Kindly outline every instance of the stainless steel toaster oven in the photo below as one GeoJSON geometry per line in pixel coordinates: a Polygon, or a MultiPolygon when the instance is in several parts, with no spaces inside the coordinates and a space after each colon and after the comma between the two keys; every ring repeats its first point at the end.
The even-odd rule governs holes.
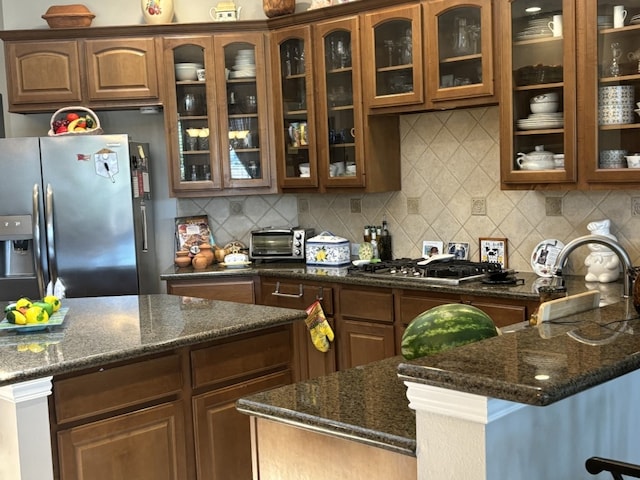
{"type": "Polygon", "coordinates": [[[305,247],[307,239],[314,235],[314,229],[308,229],[299,227],[287,228],[278,228],[269,227],[258,230],[252,231],[250,238],[249,255],[252,260],[305,260],[305,247]]]}

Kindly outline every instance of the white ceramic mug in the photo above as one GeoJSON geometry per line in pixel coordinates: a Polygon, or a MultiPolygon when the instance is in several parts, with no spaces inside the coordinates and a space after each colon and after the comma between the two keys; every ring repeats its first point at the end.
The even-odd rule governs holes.
{"type": "Polygon", "coordinates": [[[558,15],[554,15],[552,21],[548,23],[548,25],[549,29],[553,32],[553,36],[556,37],[562,37],[563,33],[562,15],[560,14],[558,15]]]}
{"type": "Polygon", "coordinates": [[[620,28],[624,26],[624,22],[627,16],[627,12],[623,5],[618,5],[613,7],[613,28],[620,28]]]}

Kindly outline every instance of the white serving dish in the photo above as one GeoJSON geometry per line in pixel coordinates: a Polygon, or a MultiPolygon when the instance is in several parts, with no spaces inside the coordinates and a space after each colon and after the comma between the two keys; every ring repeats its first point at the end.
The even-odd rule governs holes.
{"type": "Polygon", "coordinates": [[[197,70],[204,68],[203,64],[197,63],[179,63],[175,65],[175,70],[176,80],[180,81],[197,80],[197,70]]]}
{"type": "Polygon", "coordinates": [[[305,252],[305,257],[307,265],[341,266],[351,264],[351,252],[350,243],[348,239],[333,235],[331,232],[324,231],[318,235],[307,240],[305,252]]]}
{"type": "Polygon", "coordinates": [[[531,103],[530,106],[531,112],[535,114],[544,113],[552,113],[557,112],[559,106],[559,102],[543,102],[539,103],[531,103]]]}

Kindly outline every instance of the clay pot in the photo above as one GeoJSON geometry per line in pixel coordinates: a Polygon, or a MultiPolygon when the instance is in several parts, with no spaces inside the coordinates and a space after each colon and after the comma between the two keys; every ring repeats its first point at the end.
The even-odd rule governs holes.
{"type": "Polygon", "coordinates": [[[270,18],[283,15],[290,14],[294,13],[295,9],[295,0],[263,0],[263,9],[266,16],[270,18]]]}
{"type": "Polygon", "coordinates": [[[192,260],[192,264],[194,269],[203,269],[207,267],[209,265],[207,256],[201,253],[198,253],[198,254],[194,256],[192,260]]]}
{"type": "Polygon", "coordinates": [[[186,267],[192,264],[192,259],[188,256],[176,256],[174,260],[175,264],[179,267],[186,267]]]}
{"type": "Polygon", "coordinates": [[[201,244],[200,247],[200,253],[198,254],[204,255],[207,259],[207,264],[209,265],[213,264],[215,259],[215,255],[210,244],[201,244]]]}

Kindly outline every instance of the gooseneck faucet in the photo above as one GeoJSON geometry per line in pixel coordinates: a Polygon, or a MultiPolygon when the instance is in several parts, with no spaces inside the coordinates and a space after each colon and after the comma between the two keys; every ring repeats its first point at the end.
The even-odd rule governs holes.
{"type": "Polygon", "coordinates": [[[571,252],[580,246],[594,243],[603,245],[610,248],[614,252],[615,252],[623,265],[624,271],[623,270],[624,278],[623,297],[628,298],[632,295],[632,288],[634,269],[632,262],[628,253],[619,242],[603,235],[586,235],[577,238],[567,243],[559,253],[556,259],[553,271],[557,282],[561,282],[557,285],[564,285],[564,281],[562,278],[562,268],[566,262],[571,252]]]}

